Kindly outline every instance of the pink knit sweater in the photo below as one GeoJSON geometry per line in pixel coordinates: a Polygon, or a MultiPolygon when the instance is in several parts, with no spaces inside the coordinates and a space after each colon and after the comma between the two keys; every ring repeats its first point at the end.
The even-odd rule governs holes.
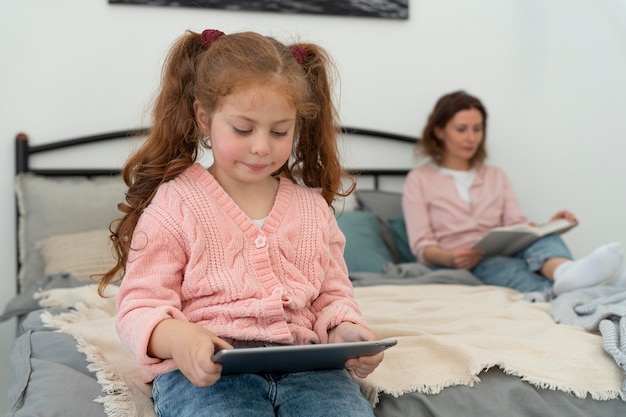
{"type": "Polygon", "coordinates": [[[172,360],[161,360],[147,356],[147,345],[153,329],[162,320],[172,318],[197,323],[223,338],[244,341],[263,341],[285,344],[325,343],[328,339],[327,331],[344,321],[363,324],[343,258],[345,238],[337,225],[334,215],[319,192],[295,184],[282,177],[274,205],[263,227],[259,229],[239,208],[208,171],[196,163],[178,177],[160,187],[151,203],[140,217],[133,238],[125,275],[121,285],[118,302],[117,330],[123,343],[137,358],[144,372],[144,381],[149,382],[158,374],[177,369],[172,360]]]}
{"type": "Polygon", "coordinates": [[[476,243],[494,227],[507,226],[529,222],[519,207],[510,182],[502,170],[493,166],[484,165],[478,169],[477,175],[469,190],[472,203],[468,203],[459,196],[454,179],[450,176],[442,173],[433,164],[426,164],[409,172],[404,185],[402,203],[409,243],[412,252],[420,262],[427,264],[423,251],[430,246],[437,246],[450,251],[460,248],[471,247],[476,243]]]}

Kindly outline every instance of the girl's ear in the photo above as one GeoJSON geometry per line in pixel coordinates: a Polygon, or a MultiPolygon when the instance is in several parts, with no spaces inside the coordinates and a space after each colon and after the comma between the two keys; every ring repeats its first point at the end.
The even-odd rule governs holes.
{"type": "Polygon", "coordinates": [[[206,135],[208,135],[210,128],[210,116],[208,112],[202,107],[200,103],[196,100],[193,104],[196,121],[201,131],[206,135]]]}

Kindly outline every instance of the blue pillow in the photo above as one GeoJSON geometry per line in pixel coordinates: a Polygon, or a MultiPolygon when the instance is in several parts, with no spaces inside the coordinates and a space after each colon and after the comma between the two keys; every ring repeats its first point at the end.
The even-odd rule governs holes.
{"type": "Polygon", "coordinates": [[[399,215],[397,216],[393,216],[388,218],[387,222],[392,232],[396,249],[398,261],[401,263],[406,262],[416,262],[416,258],[411,251],[407,236],[405,220],[403,215],[399,215]]]}
{"type": "Polygon", "coordinates": [[[344,252],[344,258],[349,272],[381,272],[381,268],[392,261],[391,255],[385,244],[381,235],[380,226],[376,214],[371,211],[351,211],[338,214],[337,219],[338,224],[346,238],[346,246],[344,252]]]}

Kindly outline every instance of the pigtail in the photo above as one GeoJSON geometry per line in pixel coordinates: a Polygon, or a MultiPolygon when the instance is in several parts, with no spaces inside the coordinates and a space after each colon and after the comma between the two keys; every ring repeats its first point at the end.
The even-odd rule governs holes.
{"type": "Polygon", "coordinates": [[[100,281],[99,290],[101,294],[108,283],[120,280],[123,275],[128,257],[132,235],[142,212],[150,203],[160,185],[176,177],[195,162],[198,153],[200,137],[194,115],[194,87],[198,58],[204,49],[199,34],[189,32],[178,40],[167,57],[162,74],[161,90],[155,101],[153,113],[153,122],[148,137],[140,149],[129,158],[122,170],[123,179],[127,185],[126,202],[118,204],[118,208],[124,215],[110,226],[111,238],[117,257],[117,265],[103,275],[100,281]]]}
{"type": "Polygon", "coordinates": [[[300,111],[298,140],[294,151],[295,159],[291,166],[292,174],[298,177],[307,186],[319,189],[329,205],[339,196],[345,196],[351,193],[355,186],[354,182],[342,167],[337,143],[340,130],[336,108],[333,103],[331,87],[334,66],[330,58],[322,48],[313,44],[298,44],[296,48],[292,46],[291,51],[305,73],[310,92],[309,105],[300,111]],[[343,182],[344,178],[349,178],[351,183],[347,190],[343,192],[343,182]]]}

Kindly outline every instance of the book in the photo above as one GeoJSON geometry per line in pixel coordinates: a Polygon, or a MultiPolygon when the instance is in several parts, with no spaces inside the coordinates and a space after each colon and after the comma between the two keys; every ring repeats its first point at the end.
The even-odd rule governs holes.
{"type": "Polygon", "coordinates": [[[474,248],[485,250],[485,256],[510,256],[526,248],[540,238],[547,235],[564,233],[578,224],[564,219],[558,219],[541,225],[533,226],[527,224],[499,227],[493,229],[474,246],[474,248]]]}

